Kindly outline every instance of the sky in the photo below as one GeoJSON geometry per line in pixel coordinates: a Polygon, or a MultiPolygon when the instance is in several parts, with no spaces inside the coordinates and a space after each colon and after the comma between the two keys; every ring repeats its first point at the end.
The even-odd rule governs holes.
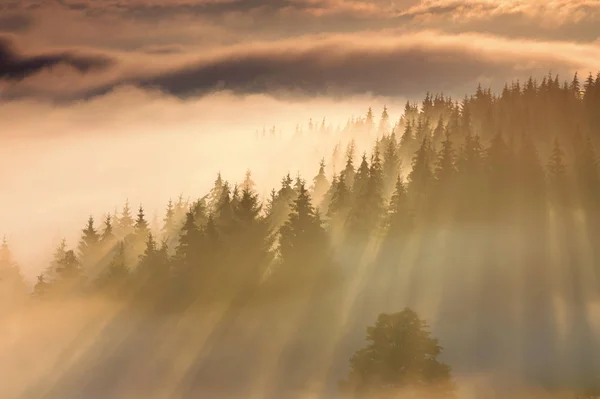
{"type": "Polygon", "coordinates": [[[313,142],[266,147],[251,140],[255,130],[275,125],[284,131],[312,119],[342,125],[347,118],[364,114],[370,105],[379,113],[386,104],[393,118],[399,117],[405,100],[420,98],[426,91],[443,92],[459,99],[480,84],[498,89],[507,81],[556,73],[568,80],[576,70],[583,76],[600,71],[600,0],[193,0],[0,0],[0,234],[6,234],[27,277],[34,276],[48,259],[53,246],[64,236],[75,247],[78,233],[90,214],[99,219],[129,199],[134,207],[143,202],[150,219],[181,192],[194,197],[206,191],[219,170],[231,181],[240,180],[249,167],[266,192],[287,172],[316,173],[317,164],[334,143],[323,145],[313,142]]]}

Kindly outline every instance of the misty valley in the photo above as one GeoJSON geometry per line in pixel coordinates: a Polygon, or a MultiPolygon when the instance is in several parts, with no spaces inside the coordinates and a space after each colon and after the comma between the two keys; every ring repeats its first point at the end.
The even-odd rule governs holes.
{"type": "MultiPolygon", "coordinates": [[[[305,121],[286,134],[275,127],[248,133],[258,148],[285,141],[292,147],[310,139],[320,160],[310,176],[263,162],[262,169],[272,168],[282,178],[276,187],[260,187],[249,168],[242,181],[230,181],[218,163],[201,173],[212,176],[212,187],[199,197],[173,194],[156,221],[149,215],[154,210],[118,197],[119,209],[90,209],[76,241],[63,239],[34,280],[25,278],[8,232],[0,247],[0,398],[124,398],[432,398],[588,398],[600,396],[600,165],[600,73],[562,81],[557,74],[509,82],[498,93],[481,85],[459,101],[441,93],[428,93],[419,101],[408,101],[397,120],[391,118],[387,108],[373,109],[366,103],[364,113],[337,127],[321,117],[305,121]]],[[[29,251],[37,251],[33,243],[20,243],[29,251]]],[[[22,215],[25,223],[36,215],[22,215]]]]}

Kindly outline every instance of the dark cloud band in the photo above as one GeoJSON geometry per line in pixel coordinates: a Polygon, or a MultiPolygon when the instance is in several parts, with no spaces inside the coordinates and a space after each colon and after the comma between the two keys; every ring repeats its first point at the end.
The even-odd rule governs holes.
{"type": "Polygon", "coordinates": [[[28,77],[45,69],[60,65],[66,65],[81,73],[85,73],[96,70],[101,70],[106,68],[113,64],[113,60],[106,56],[77,54],[73,52],[50,53],[30,56],[26,56],[18,53],[9,39],[4,37],[0,37],[0,78],[7,80],[19,80],[28,77]]]}

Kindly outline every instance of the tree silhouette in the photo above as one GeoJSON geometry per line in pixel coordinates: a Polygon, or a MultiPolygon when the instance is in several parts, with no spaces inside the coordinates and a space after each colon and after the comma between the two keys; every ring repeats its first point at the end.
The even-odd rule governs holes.
{"type": "Polygon", "coordinates": [[[380,395],[390,395],[389,397],[411,391],[420,395],[433,393],[437,397],[453,397],[455,386],[452,380],[450,367],[437,359],[442,350],[437,340],[430,336],[427,323],[419,318],[415,312],[407,308],[397,313],[379,315],[375,325],[367,328],[367,347],[356,352],[350,360],[350,371],[347,379],[341,383],[342,391],[352,397],[368,397],[380,395]]]}

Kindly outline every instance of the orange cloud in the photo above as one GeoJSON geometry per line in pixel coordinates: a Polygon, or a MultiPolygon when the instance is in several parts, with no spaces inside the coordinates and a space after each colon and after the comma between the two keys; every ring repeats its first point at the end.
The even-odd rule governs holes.
{"type": "Polygon", "coordinates": [[[5,94],[12,97],[35,96],[59,99],[87,98],[110,91],[118,86],[127,85],[156,89],[182,97],[200,95],[220,90],[228,90],[238,94],[263,93],[279,96],[302,95],[331,95],[335,96],[370,93],[383,96],[404,96],[417,95],[427,90],[462,91],[480,81],[492,84],[521,77],[545,75],[550,70],[563,74],[570,74],[577,70],[594,71],[600,69],[600,46],[564,42],[549,42],[507,39],[477,34],[446,35],[434,32],[425,32],[397,35],[394,31],[340,35],[310,36],[280,41],[228,46],[219,50],[196,53],[109,53],[111,58],[119,61],[113,67],[95,74],[74,74],[65,69],[48,68],[21,81],[4,86],[5,94]]]}

